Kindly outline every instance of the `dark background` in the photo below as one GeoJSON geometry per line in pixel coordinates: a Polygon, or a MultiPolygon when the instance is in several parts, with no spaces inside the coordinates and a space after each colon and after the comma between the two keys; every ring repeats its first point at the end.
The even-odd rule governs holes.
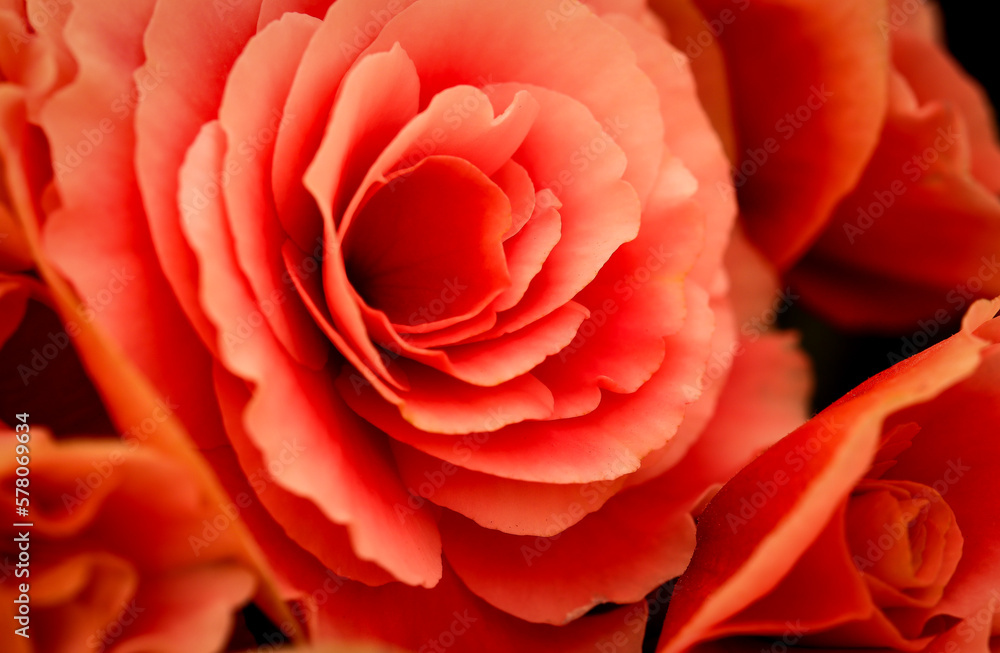
{"type": "Polygon", "coordinates": [[[985,13],[986,3],[959,2],[955,0],[941,2],[945,23],[947,43],[950,50],[970,74],[983,84],[990,96],[994,106],[1000,105],[1000,77],[998,69],[998,55],[996,25],[996,19],[985,13]]]}

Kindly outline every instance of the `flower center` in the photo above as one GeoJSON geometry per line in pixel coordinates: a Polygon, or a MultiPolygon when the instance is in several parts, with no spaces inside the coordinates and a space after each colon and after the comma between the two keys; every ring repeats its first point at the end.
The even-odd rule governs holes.
{"type": "Polygon", "coordinates": [[[413,167],[396,173],[373,190],[344,237],[343,248],[346,269],[356,291],[368,305],[384,312],[392,323],[410,327],[453,319],[480,311],[511,284],[501,238],[511,224],[510,203],[503,191],[472,165],[455,157],[435,156],[426,158],[413,167]]]}
{"type": "Polygon", "coordinates": [[[864,574],[873,598],[905,637],[918,637],[926,624],[929,611],[940,599],[961,558],[962,538],[952,510],[937,491],[922,484],[905,481],[881,480],[865,480],[854,490],[847,508],[847,533],[849,546],[855,566],[864,574]],[[914,619],[913,609],[927,615],[920,619],[914,619]]]}

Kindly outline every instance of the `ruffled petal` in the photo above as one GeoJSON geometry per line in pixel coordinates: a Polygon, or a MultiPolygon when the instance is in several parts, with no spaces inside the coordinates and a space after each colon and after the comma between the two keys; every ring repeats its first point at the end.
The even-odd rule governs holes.
{"type": "Polygon", "coordinates": [[[625,40],[611,27],[580,4],[568,11],[556,0],[507,0],[455,5],[444,0],[422,0],[404,10],[384,27],[370,47],[371,51],[387,50],[398,41],[416,64],[422,83],[422,102],[426,102],[443,89],[463,84],[490,86],[511,82],[541,86],[581,101],[627,155],[628,166],[623,178],[635,188],[641,201],[647,197],[655,179],[663,151],[663,127],[659,115],[656,94],[647,76],[635,65],[635,54],[625,40]],[[520,45],[512,50],[508,44],[514,42],[520,45]]]}
{"type": "MultiPolygon", "coordinates": [[[[56,160],[56,185],[63,207],[48,216],[42,233],[45,253],[68,279],[83,301],[81,317],[101,328],[152,383],[157,391],[177,402],[178,414],[186,424],[202,427],[192,431],[196,439],[221,432],[221,424],[208,383],[212,363],[167,283],[144,219],[144,205],[135,184],[135,141],[131,121],[138,86],[144,83],[164,92],[168,77],[155,78],[155,63],[140,69],[141,80],[132,76],[142,62],[142,36],[150,19],[151,2],[125,2],[120,5],[80,3],[66,27],[65,37],[79,64],[79,75],[44,107],[42,124],[54,152],[66,152],[66,159],[56,160]],[[81,134],[91,129],[92,140],[81,142],[81,134]],[[62,164],[66,171],[60,175],[58,165],[62,164]],[[99,147],[91,144],[100,137],[99,147]]],[[[159,202],[151,202],[163,210],[176,212],[176,182],[159,202]]],[[[180,300],[189,316],[198,314],[193,293],[180,300]]],[[[192,267],[177,270],[185,285],[193,280],[192,267]]],[[[169,184],[176,176],[176,166],[169,175],[158,174],[158,183],[169,184]]],[[[204,336],[210,332],[210,324],[203,318],[196,329],[204,336]]],[[[168,140],[177,139],[178,134],[171,131],[168,140]]]]}
{"type": "Polygon", "coordinates": [[[281,248],[286,237],[274,213],[268,185],[274,141],[281,126],[295,118],[281,113],[294,72],[311,35],[318,31],[318,19],[297,14],[290,14],[272,23],[249,41],[229,72],[219,111],[219,123],[227,137],[226,156],[218,172],[219,184],[205,188],[223,192],[238,261],[259,305],[269,306],[262,313],[276,337],[297,362],[313,369],[321,369],[326,361],[329,344],[311,319],[307,310],[295,297],[287,278],[281,248]],[[247,96],[255,99],[251,104],[246,101],[247,96]]]}
{"type": "Polygon", "coordinates": [[[669,442],[683,418],[685,407],[697,397],[684,392],[685,385],[696,383],[705,369],[712,329],[712,316],[705,293],[693,285],[687,289],[687,315],[682,330],[666,339],[664,362],[650,380],[632,394],[604,393],[599,408],[582,417],[548,422],[524,422],[497,431],[496,424],[505,422],[508,415],[502,404],[482,431],[455,438],[446,438],[421,431],[383,410],[365,412],[365,416],[393,437],[426,453],[468,469],[512,479],[537,482],[582,483],[615,479],[636,470],[645,455],[669,442]]]}
{"type": "MultiPolygon", "coordinates": [[[[228,369],[255,385],[252,399],[244,414],[244,425],[251,441],[259,448],[265,462],[280,461],[284,445],[276,436],[279,432],[296,439],[309,455],[296,458],[277,482],[288,491],[311,499],[329,520],[348,526],[355,551],[360,558],[375,561],[404,582],[433,586],[440,577],[440,546],[436,527],[425,514],[403,523],[398,520],[393,508],[407,499],[379,433],[354,415],[346,406],[336,400],[336,392],[329,375],[296,365],[263,324],[242,340],[222,340],[219,356],[228,369]],[[291,425],[286,418],[290,410],[297,416],[291,425]],[[315,397],[325,397],[325,402],[314,402],[315,397]]],[[[252,313],[254,305],[247,283],[238,270],[223,208],[216,200],[198,218],[185,224],[188,238],[199,260],[203,306],[221,333],[234,333],[239,319],[252,313]]],[[[223,135],[218,123],[208,123],[187,155],[193,174],[211,175],[222,160],[223,135]]]]}
{"type": "MultiPolygon", "coordinates": [[[[518,536],[484,528],[454,513],[445,513],[441,523],[445,554],[457,574],[472,591],[496,607],[529,622],[566,625],[601,603],[627,604],[640,601],[659,585],[680,574],[686,566],[694,547],[695,525],[686,507],[673,506],[661,495],[653,497],[642,488],[616,495],[599,510],[583,517],[578,523],[551,537],[518,536]],[[656,505],[659,513],[655,519],[649,519],[649,505],[656,505]]],[[[585,510],[581,503],[596,498],[589,493],[580,493],[579,502],[568,504],[569,517],[556,514],[555,519],[566,519],[585,510]]]]}

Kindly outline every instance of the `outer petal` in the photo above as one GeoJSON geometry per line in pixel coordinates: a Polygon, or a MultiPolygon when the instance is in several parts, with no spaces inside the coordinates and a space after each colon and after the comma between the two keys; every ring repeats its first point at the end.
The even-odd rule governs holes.
{"type": "MultiPolygon", "coordinates": [[[[971,173],[983,186],[995,193],[1000,191],[1000,144],[997,132],[996,117],[982,88],[950,57],[942,44],[907,30],[894,33],[892,43],[894,68],[906,79],[920,104],[940,103],[954,105],[963,117],[968,130],[971,153],[971,173]]],[[[928,5],[924,5],[920,11],[928,13],[928,5]]]]}
{"type": "Polygon", "coordinates": [[[218,115],[228,144],[225,160],[219,173],[238,260],[259,304],[270,302],[272,310],[262,311],[276,337],[298,362],[313,369],[321,369],[325,363],[329,344],[312,321],[306,308],[294,297],[286,301],[293,288],[287,277],[282,255],[282,246],[286,237],[273,210],[269,184],[274,140],[280,127],[296,117],[281,114],[293,73],[299,64],[305,45],[318,28],[318,19],[290,13],[280,20],[269,25],[249,42],[229,72],[218,115]],[[247,97],[255,98],[248,107],[247,97]]]}
{"type": "MultiPolygon", "coordinates": [[[[73,168],[74,159],[58,160],[68,171],[55,181],[63,207],[48,217],[43,232],[46,253],[78,291],[90,316],[149,378],[158,390],[178,402],[180,415],[187,424],[203,426],[206,432],[217,434],[220,424],[216,410],[205,400],[212,395],[206,385],[211,362],[179,309],[165,280],[144,222],[141,200],[133,182],[134,139],[128,106],[114,102],[137,92],[131,74],[142,63],[140,39],[152,10],[151,2],[124,2],[119,6],[83,2],[66,26],[66,39],[79,62],[80,74],[47,104],[42,114],[42,123],[54,152],[75,152],[83,131],[96,128],[102,134],[100,146],[93,147],[92,154],[73,168]],[[108,302],[97,302],[98,295],[114,298],[108,302]],[[159,355],[164,348],[175,353],[170,357],[159,355]]],[[[171,207],[177,203],[175,194],[166,199],[171,207]]]]}
{"type": "Polygon", "coordinates": [[[460,653],[493,650],[536,652],[559,651],[589,653],[600,643],[620,651],[640,652],[646,616],[645,604],[582,618],[561,627],[528,623],[490,606],[464,587],[451,570],[447,570],[438,587],[431,590],[416,590],[396,584],[372,589],[359,587],[355,584],[344,585],[322,609],[316,633],[321,638],[370,639],[389,642],[411,650],[436,646],[460,653]],[[391,604],[397,608],[390,612],[383,608],[391,604]]]}
{"type": "MultiPolygon", "coordinates": [[[[775,334],[738,342],[731,351],[735,361],[726,379],[707,380],[722,385],[721,393],[714,405],[714,412],[702,429],[695,431],[692,443],[678,442],[680,453],[675,453],[671,444],[643,461],[643,469],[629,480],[629,484],[645,481],[662,470],[678,496],[685,495],[692,504],[705,493],[724,483],[762,451],[806,421],[808,399],[811,387],[808,362],[797,346],[797,338],[787,334],[775,334]]],[[[677,438],[687,435],[686,421],[693,417],[689,414],[677,438]]],[[[719,363],[713,360],[710,370],[719,363]]]]}
{"type": "Polygon", "coordinates": [[[243,425],[243,414],[251,397],[243,381],[217,366],[215,378],[228,436],[245,476],[251,483],[259,501],[280,525],[287,534],[331,569],[336,569],[340,575],[368,584],[377,585],[396,580],[391,574],[374,563],[358,558],[351,545],[350,534],[346,527],[329,521],[310,498],[294,495],[275,482],[281,475],[294,471],[291,465],[298,457],[308,453],[295,438],[282,438],[282,450],[277,459],[265,464],[260,451],[250,440],[243,425]]]}
{"type": "MultiPolygon", "coordinates": [[[[769,0],[751,3],[719,35],[729,69],[740,150],[737,179],[741,207],[749,235],[781,269],[796,261],[826,225],[833,207],[855,185],[877,142],[886,106],[888,63],[887,43],[877,25],[886,12],[885,1],[854,0],[819,4],[806,0],[769,0]],[[762,150],[767,157],[763,163],[753,161],[751,151],[760,160],[762,150]],[[775,37],[763,40],[759,36],[765,33],[775,37]]],[[[730,0],[698,0],[698,6],[707,17],[717,17],[726,9],[733,10],[730,0]]]]}
{"type": "MultiPolygon", "coordinates": [[[[705,245],[690,276],[708,289],[714,281],[730,238],[733,223],[737,214],[735,192],[731,187],[730,164],[705,111],[697,100],[696,76],[692,74],[695,64],[662,39],[651,33],[636,21],[619,16],[611,16],[606,19],[627,37],[638,55],[638,64],[656,85],[665,127],[665,141],[670,153],[699,181],[693,199],[706,213],[705,245]]],[[[646,210],[646,215],[654,215],[669,208],[674,198],[661,191],[655,193],[646,210]]]]}
{"type": "MultiPolygon", "coordinates": [[[[287,599],[301,602],[295,614],[308,623],[315,638],[322,641],[367,640],[391,643],[413,652],[424,646],[444,646],[450,651],[477,653],[485,650],[590,652],[599,643],[616,650],[639,653],[647,614],[645,603],[580,619],[563,627],[528,623],[494,608],[468,590],[446,565],[440,584],[429,590],[393,583],[374,588],[350,581],[325,568],[290,539],[267,513],[254,504],[243,513],[285,582],[287,599]],[[384,608],[388,605],[395,607],[391,612],[384,608]]],[[[216,469],[235,486],[250,491],[235,461],[213,452],[216,469]]],[[[288,624],[279,624],[283,631],[288,624]]]]}
{"type": "MultiPolygon", "coordinates": [[[[670,42],[690,63],[691,70],[697,81],[698,97],[725,149],[727,156],[732,160],[735,156],[737,147],[725,58],[722,45],[703,21],[710,19],[721,21],[721,17],[704,15],[693,0],[649,0],[649,6],[666,25],[670,42]]],[[[748,3],[728,9],[732,16],[738,16],[736,9],[749,7],[748,3]]],[[[679,57],[673,56],[673,63],[679,67],[685,65],[679,57]]]]}
{"type": "Polygon", "coordinates": [[[180,228],[181,210],[177,201],[178,182],[177,174],[187,149],[203,124],[216,117],[224,86],[225,75],[255,30],[261,0],[222,5],[222,12],[212,3],[195,2],[157,3],[147,29],[140,31],[148,72],[136,71],[136,82],[144,86],[145,96],[132,113],[127,104],[121,111],[135,126],[135,142],[129,144],[130,162],[134,157],[136,178],[141,192],[149,229],[163,272],[203,340],[212,340],[211,328],[202,312],[198,310],[195,259],[185,242],[180,228]],[[197,25],[207,33],[218,33],[220,37],[190,39],[191,25],[197,25]],[[189,43],[191,47],[177,48],[176,43],[189,43]]]}
{"type": "Polygon", "coordinates": [[[574,525],[588,514],[598,510],[621,489],[623,479],[583,484],[551,484],[511,480],[469,470],[427,455],[399,443],[393,449],[400,472],[413,499],[408,506],[419,506],[427,500],[466,516],[482,527],[516,535],[551,537],[574,525]]]}
{"type": "MultiPolygon", "coordinates": [[[[221,359],[228,368],[255,385],[254,397],[244,414],[246,431],[267,462],[280,458],[283,445],[277,433],[299,438],[309,455],[297,458],[278,482],[289,491],[313,500],[327,518],[349,527],[358,557],[375,561],[405,581],[433,586],[440,574],[439,542],[436,528],[424,514],[402,525],[393,511],[393,506],[406,499],[378,433],[336,399],[336,393],[328,373],[310,371],[291,360],[268,330],[262,327],[242,342],[220,342],[221,359]],[[289,425],[288,412],[293,411],[297,418],[289,425]],[[327,401],[316,404],[315,397],[326,397],[327,401]]],[[[250,292],[238,270],[222,207],[215,201],[197,219],[185,223],[189,240],[200,260],[203,306],[221,333],[233,331],[238,320],[255,310],[250,292]]],[[[217,122],[205,126],[188,155],[193,179],[204,178],[217,169],[222,157],[222,135],[217,122]]]]}
{"type": "MultiPolygon", "coordinates": [[[[603,603],[625,604],[640,601],[659,585],[680,574],[686,565],[694,546],[694,524],[686,506],[673,504],[668,494],[651,494],[643,489],[635,489],[618,495],[565,531],[550,537],[515,536],[483,528],[453,513],[446,513],[441,523],[445,554],[457,574],[470,589],[488,602],[506,612],[531,622],[564,625],[580,617],[593,607],[603,603]],[[651,517],[649,508],[657,505],[657,514],[651,517]]],[[[586,500],[597,500],[596,494],[581,490],[579,502],[569,503],[567,515],[555,515],[554,519],[570,519],[584,510],[586,500]]]]}

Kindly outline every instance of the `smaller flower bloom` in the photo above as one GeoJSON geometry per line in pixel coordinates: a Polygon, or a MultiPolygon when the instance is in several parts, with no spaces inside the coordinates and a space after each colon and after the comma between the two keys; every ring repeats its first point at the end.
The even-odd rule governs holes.
{"type": "Polygon", "coordinates": [[[0,433],[4,455],[0,475],[0,502],[14,512],[16,505],[28,514],[5,520],[0,547],[4,560],[0,599],[12,619],[0,634],[4,651],[68,653],[81,650],[132,651],[147,650],[206,653],[222,650],[231,634],[234,612],[252,598],[257,582],[254,573],[236,561],[242,544],[233,529],[226,528],[238,517],[238,506],[212,503],[189,476],[184,466],[135,442],[87,438],[56,441],[41,427],[31,427],[31,417],[0,433]],[[212,545],[203,551],[192,543],[210,536],[212,545]]]}
{"type": "Polygon", "coordinates": [[[785,647],[793,643],[820,648],[881,648],[900,651],[986,651],[999,596],[996,587],[1000,566],[995,550],[1000,512],[991,499],[1000,465],[995,428],[1000,412],[1000,327],[1000,298],[973,304],[959,334],[869,380],[767,451],[733,478],[708,505],[699,522],[698,545],[691,564],[677,585],[660,644],[660,651],[740,650],[749,637],[773,637],[785,647]]]}

